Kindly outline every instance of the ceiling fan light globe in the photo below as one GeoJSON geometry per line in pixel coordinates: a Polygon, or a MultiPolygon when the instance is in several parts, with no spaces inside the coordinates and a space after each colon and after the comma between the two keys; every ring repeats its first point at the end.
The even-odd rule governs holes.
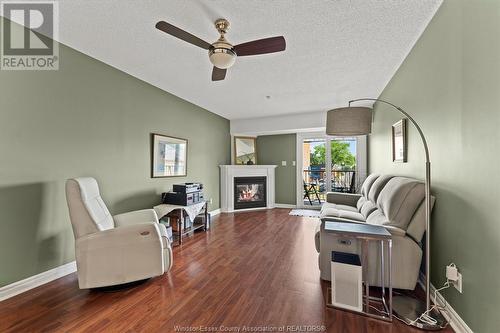
{"type": "Polygon", "coordinates": [[[210,50],[209,54],[209,58],[212,64],[216,67],[222,69],[226,69],[231,67],[235,62],[236,58],[236,54],[233,50],[226,48],[214,48],[210,50]]]}

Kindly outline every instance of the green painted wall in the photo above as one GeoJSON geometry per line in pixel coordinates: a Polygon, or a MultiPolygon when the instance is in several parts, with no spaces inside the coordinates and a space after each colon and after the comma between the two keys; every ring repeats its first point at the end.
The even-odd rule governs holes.
{"type": "Polygon", "coordinates": [[[296,167],[292,165],[292,161],[296,161],[296,134],[284,134],[282,135],[275,135],[257,136],[257,158],[258,164],[277,165],[276,172],[276,203],[283,204],[287,204],[296,205],[296,167]],[[287,166],[282,166],[280,162],[285,161],[287,162],[287,166]]]}
{"type": "Polygon", "coordinates": [[[219,164],[230,164],[230,144],[229,121],[67,47],[60,45],[60,70],[47,72],[37,71],[0,71],[0,287],[74,260],[74,243],[64,193],[64,184],[67,177],[94,176],[100,184],[102,195],[112,214],[150,207],[159,202],[159,193],[170,189],[173,182],[198,181],[205,183],[206,196],[214,199],[210,209],[219,208],[219,164]],[[188,139],[188,178],[150,179],[150,132],[161,133],[188,139]]]}
{"type": "MultiPolygon", "coordinates": [[[[498,211],[500,176],[498,172],[500,137],[500,1],[446,0],[420,39],[380,97],[401,106],[413,115],[427,136],[431,155],[433,179],[433,191],[437,197],[432,224],[432,283],[437,287],[445,281],[445,265],[454,261],[463,275],[463,295],[453,288],[444,292],[446,299],[475,332],[497,332],[500,325],[500,281],[497,277],[500,271],[497,265],[500,254],[500,222],[498,211]]],[[[400,118],[397,113],[385,106],[376,106],[373,133],[370,139],[369,171],[409,175],[424,179],[424,159],[422,146],[416,130],[409,124],[409,161],[405,164],[391,163],[390,125],[400,118]]]]}

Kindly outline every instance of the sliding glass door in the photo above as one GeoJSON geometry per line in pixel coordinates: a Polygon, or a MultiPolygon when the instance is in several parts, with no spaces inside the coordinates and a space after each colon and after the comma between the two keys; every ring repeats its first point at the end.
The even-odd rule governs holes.
{"type": "Polygon", "coordinates": [[[355,138],[330,138],[330,158],[328,162],[331,176],[331,182],[329,187],[329,191],[335,192],[354,193],[356,189],[355,179],[356,181],[356,153],[357,147],[355,138]]]}
{"type": "Polygon", "coordinates": [[[324,202],[328,183],[327,178],[325,152],[325,148],[327,144],[325,139],[319,138],[308,138],[303,140],[302,145],[302,162],[303,182],[302,186],[303,192],[303,198],[304,204],[308,204],[312,206],[317,206],[324,202]]]}
{"type": "MultiPolygon", "coordinates": [[[[298,165],[297,186],[298,190],[297,197],[297,205],[303,207],[308,207],[319,208],[326,200],[326,192],[332,192],[355,193],[360,179],[359,174],[360,169],[364,170],[367,168],[358,166],[358,158],[363,154],[358,149],[359,138],[347,137],[331,137],[320,133],[316,133],[307,134],[299,133],[297,137],[297,147],[298,165]]],[[[365,146],[362,145],[361,150],[365,150],[365,146]]],[[[361,158],[363,164],[367,161],[361,158]]]]}

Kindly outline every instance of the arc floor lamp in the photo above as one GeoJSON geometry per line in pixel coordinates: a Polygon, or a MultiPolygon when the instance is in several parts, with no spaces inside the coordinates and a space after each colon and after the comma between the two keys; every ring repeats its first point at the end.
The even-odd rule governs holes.
{"type": "Polygon", "coordinates": [[[326,134],[340,136],[353,136],[366,135],[371,133],[372,116],[372,108],[366,107],[354,107],[350,104],[362,101],[370,101],[383,103],[393,107],[410,120],[417,130],[421,138],[425,152],[425,225],[426,229],[425,258],[425,285],[426,299],[425,304],[421,301],[415,298],[404,296],[397,296],[393,298],[393,308],[396,315],[410,325],[429,330],[440,329],[445,321],[441,314],[437,310],[432,311],[431,307],[430,292],[430,249],[431,243],[430,239],[431,199],[430,191],[431,185],[431,166],[428,147],[426,139],[420,127],[414,119],[406,112],[402,108],[384,100],[372,98],[362,98],[349,101],[348,107],[334,109],[327,112],[326,134]],[[420,317],[425,314],[424,320],[420,317]]]}

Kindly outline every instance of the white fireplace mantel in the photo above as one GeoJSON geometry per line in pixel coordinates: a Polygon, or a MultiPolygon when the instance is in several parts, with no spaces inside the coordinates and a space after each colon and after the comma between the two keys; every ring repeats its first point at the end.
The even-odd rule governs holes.
{"type": "MultiPolygon", "coordinates": [[[[275,171],[276,165],[220,165],[221,175],[221,212],[234,212],[234,177],[259,177],[266,176],[266,189],[267,191],[266,196],[267,202],[266,208],[275,208],[275,171]]],[[[239,209],[235,211],[253,210],[257,208],[251,208],[249,209],[239,209]]]]}

